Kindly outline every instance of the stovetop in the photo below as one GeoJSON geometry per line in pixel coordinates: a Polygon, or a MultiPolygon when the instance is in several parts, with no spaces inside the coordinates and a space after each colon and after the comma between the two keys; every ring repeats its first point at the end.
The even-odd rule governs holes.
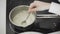
{"type": "Polygon", "coordinates": [[[12,30],[10,29],[9,22],[10,24],[9,17],[9,13],[11,10],[12,9],[17,6],[20,5],[28,5],[34,1],[35,0],[7,0],[7,5],[6,16],[6,34],[18,34],[14,32],[12,32],[12,30]]]}

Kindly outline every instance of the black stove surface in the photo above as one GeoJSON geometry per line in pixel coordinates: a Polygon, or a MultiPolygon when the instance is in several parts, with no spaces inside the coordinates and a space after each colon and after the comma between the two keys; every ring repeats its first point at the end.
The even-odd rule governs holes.
{"type": "MultiPolygon", "coordinates": [[[[28,5],[34,1],[35,0],[7,0],[7,4],[6,8],[7,6],[6,15],[6,34],[18,34],[14,32],[10,29],[9,22],[10,24],[9,17],[9,13],[11,10],[12,9],[17,6],[20,5],[28,5]]],[[[47,32],[47,30],[41,28],[40,29],[42,30],[38,31],[40,30],[38,28],[37,30],[39,33],[40,31],[44,32],[44,30],[47,32]]],[[[34,29],[33,31],[35,31],[34,29]]],[[[48,32],[50,32],[49,30],[48,32]]],[[[37,27],[37,26],[36,25],[36,27],[37,27]]],[[[55,30],[54,29],[54,31],[55,31],[55,30]]]]}

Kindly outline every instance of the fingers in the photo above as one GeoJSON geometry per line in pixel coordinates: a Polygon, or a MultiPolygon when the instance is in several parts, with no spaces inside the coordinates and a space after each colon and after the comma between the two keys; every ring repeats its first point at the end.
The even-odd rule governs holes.
{"type": "Polygon", "coordinates": [[[36,11],[36,5],[33,3],[31,3],[29,7],[29,10],[27,11],[32,12],[36,11]]]}
{"type": "Polygon", "coordinates": [[[35,12],[36,10],[36,8],[32,8],[34,9],[29,9],[29,12],[35,12]]]}

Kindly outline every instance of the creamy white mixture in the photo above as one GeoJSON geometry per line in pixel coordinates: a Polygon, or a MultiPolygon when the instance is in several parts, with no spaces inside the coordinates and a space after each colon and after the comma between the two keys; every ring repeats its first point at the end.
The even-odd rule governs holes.
{"type": "Polygon", "coordinates": [[[25,23],[21,23],[27,18],[28,14],[28,12],[27,11],[23,11],[19,13],[13,18],[13,20],[14,24],[18,26],[25,27],[29,26],[30,25],[34,22],[35,18],[35,15],[31,13],[29,17],[28,18],[25,23]]]}

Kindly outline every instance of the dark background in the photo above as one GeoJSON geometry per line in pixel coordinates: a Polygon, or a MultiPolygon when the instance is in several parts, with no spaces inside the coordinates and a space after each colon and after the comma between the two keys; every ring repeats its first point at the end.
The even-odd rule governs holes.
{"type": "MultiPolygon", "coordinates": [[[[16,33],[12,32],[9,26],[9,21],[10,23],[9,18],[9,13],[11,10],[12,9],[17,6],[20,5],[30,5],[30,3],[31,3],[35,0],[7,0],[6,4],[7,2],[7,4],[6,8],[7,6],[6,11],[6,34],[14,34],[16,33]]],[[[39,0],[42,1],[50,3],[53,1],[53,2],[60,3],[56,0],[39,0]]]]}

